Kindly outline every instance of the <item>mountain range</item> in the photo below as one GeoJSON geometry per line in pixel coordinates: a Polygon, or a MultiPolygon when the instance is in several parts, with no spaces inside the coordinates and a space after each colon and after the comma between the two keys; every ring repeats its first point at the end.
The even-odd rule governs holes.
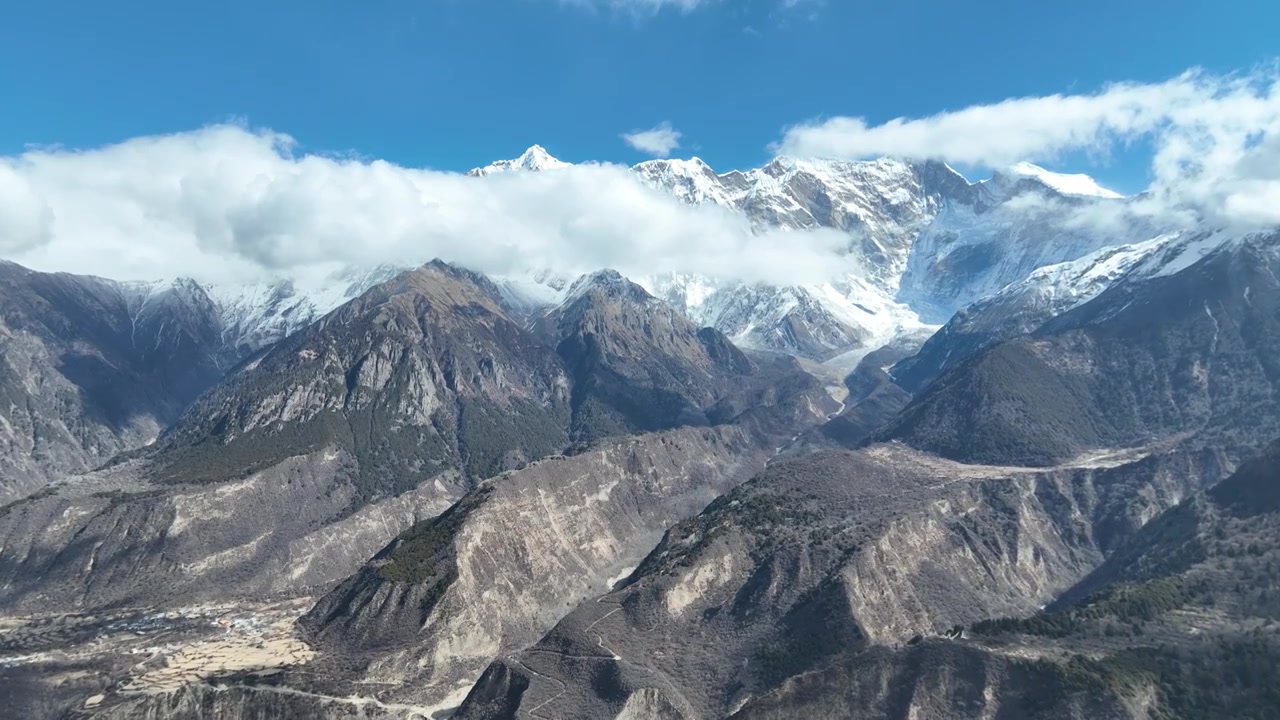
{"type": "MultiPolygon", "coordinates": [[[[144,284],[37,271],[0,261],[0,701],[17,718],[613,718],[621,720],[830,717],[1273,718],[1279,649],[1276,439],[1280,438],[1280,232],[1158,226],[1127,199],[1086,178],[1020,164],[973,183],[943,163],[887,159],[855,163],[780,157],[758,170],[717,173],[698,159],[648,161],[630,169],[637,181],[688,203],[715,205],[763,233],[838,232],[845,242],[828,283],[777,285],[679,271],[634,279],[604,267],[575,277],[547,267],[493,277],[437,259],[417,267],[348,268],[312,288],[294,280],[231,287],[182,279],[144,284]]],[[[467,181],[569,168],[536,145],[519,158],[472,170],[467,181]]]]}

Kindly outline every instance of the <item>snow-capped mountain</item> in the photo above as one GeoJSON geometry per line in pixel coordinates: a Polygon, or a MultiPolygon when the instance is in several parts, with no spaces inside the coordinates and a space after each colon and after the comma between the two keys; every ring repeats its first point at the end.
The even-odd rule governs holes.
{"type": "Polygon", "coordinates": [[[225,343],[244,352],[251,352],[277,341],[310,324],[317,319],[376,285],[404,272],[407,268],[389,265],[379,265],[371,268],[343,270],[308,286],[289,279],[244,284],[212,285],[205,288],[222,321],[223,335],[225,343]]]}
{"type": "MultiPolygon", "coordinates": [[[[1095,250],[1155,235],[1154,230],[1134,220],[1125,238],[1094,232],[1072,219],[1096,205],[1124,206],[1123,198],[1083,175],[1062,175],[1023,162],[976,184],[942,162],[883,159],[856,162],[780,157],[758,169],[717,173],[701,159],[645,161],[633,167],[640,180],[691,204],[714,204],[742,214],[758,231],[835,229],[849,238],[827,283],[780,286],[684,273],[632,278],[648,291],[677,308],[695,323],[719,329],[742,347],[774,350],[822,361],[840,355],[844,363],[904,335],[917,335],[948,320],[956,310],[1027,278],[1039,268],[1074,260],[1095,250]]],[[[156,301],[206,305],[221,325],[224,365],[295,332],[369,288],[410,268],[382,266],[349,270],[310,283],[288,278],[247,284],[202,286],[190,280],[130,284],[140,314],[156,301]]],[[[491,278],[511,308],[525,314],[563,302],[574,278],[550,267],[491,278]]],[[[572,166],[534,145],[517,158],[474,169],[467,174],[479,178],[499,173],[552,171],[572,166]]]]}
{"type": "Polygon", "coordinates": [[[638,280],[656,295],[685,312],[694,322],[720,330],[740,346],[779,351],[815,359],[825,359],[833,355],[833,350],[859,348],[873,349],[904,333],[920,329],[922,325],[915,312],[869,284],[855,273],[849,273],[843,280],[822,284],[776,286],[759,283],[722,282],[694,274],[671,274],[638,280]]]}
{"type": "Polygon", "coordinates": [[[466,175],[478,177],[514,171],[537,171],[550,170],[567,167],[571,164],[557,159],[550,155],[545,149],[538,145],[533,145],[519,157],[515,159],[497,161],[485,167],[472,169],[466,175]]]}
{"type": "Polygon", "coordinates": [[[1065,195],[1119,199],[1124,196],[1098,184],[1093,178],[1083,174],[1067,174],[1055,173],[1033,164],[1025,162],[1015,164],[1009,169],[1009,173],[1016,176],[1032,178],[1065,195]]]}
{"type": "Polygon", "coordinates": [[[490,280],[496,285],[504,300],[513,308],[526,315],[559,304],[564,300],[570,286],[575,280],[574,276],[548,268],[538,268],[515,274],[490,276],[490,280]]]}
{"type": "Polygon", "coordinates": [[[1104,247],[1070,261],[1044,266],[1033,271],[1023,280],[1010,284],[993,294],[978,300],[958,312],[912,356],[894,366],[891,373],[895,381],[909,391],[918,391],[940,374],[994,343],[1035,331],[1050,320],[1083,305],[1111,289],[1177,273],[1213,253],[1247,239],[1218,232],[1182,231],[1163,234],[1141,242],[1104,247]]]}
{"type": "MultiPolygon", "coordinates": [[[[848,234],[848,243],[830,282],[817,285],[772,286],[682,273],[635,279],[653,293],[684,311],[693,321],[720,329],[742,346],[778,350],[821,361],[860,347],[869,351],[904,333],[916,333],[944,322],[959,308],[1021,280],[1040,267],[1072,260],[1095,249],[1155,235],[1155,230],[1139,222],[1128,223],[1123,237],[1098,232],[1078,218],[1096,205],[1123,206],[1124,198],[1083,175],[1062,175],[1024,162],[973,183],[943,162],[884,159],[857,162],[779,157],[759,169],[718,173],[699,158],[646,161],[631,168],[641,180],[691,204],[715,204],[743,214],[756,229],[834,229],[848,234]]],[[[536,145],[520,157],[471,171],[476,177],[502,171],[566,167],[536,145]]],[[[525,280],[517,284],[554,301],[558,294],[525,280]]]]}
{"type": "Polygon", "coordinates": [[[949,198],[972,204],[976,195],[972,186],[959,174],[941,162],[918,163],[885,158],[864,163],[779,157],[763,167],[745,172],[735,171],[718,175],[700,160],[655,160],[642,163],[632,168],[643,180],[689,203],[713,203],[743,212],[756,228],[835,229],[850,233],[848,250],[852,259],[865,261],[861,273],[887,291],[894,291],[905,266],[913,237],[933,218],[949,198]]]}
{"type": "Polygon", "coordinates": [[[1000,174],[976,186],[982,198],[974,207],[949,202],[914,240],[896,297],[930,322],[943,323],[958,310],[1028,276],[1038,268],[1073,260],[1104,247],[1143,241],[1169,230],[1135,214],[1124,199],[1063,195],[1035,178],[1015,178],[1000,174]]]}
{"type": "Polygon", "coordinates": [[[157,324],[156,317],[166,318],[147,338],[152,344],[163,345],[163,339],[155,334],[172,335],[185,329],[173,326],[171,318],[188,318],[203,323],[220,337],[215,362],[225,369],[247,355],[303,328],[339,306],[407,269],[389,265],[380,265],[371,268],[344,270],[307,285],[286,277],[277,280],[237,284],[203,284],[191,278],[153,281],[108,282],[116,289],[128,309],[135,336],[141,337],[140,329],[157,324]]]}

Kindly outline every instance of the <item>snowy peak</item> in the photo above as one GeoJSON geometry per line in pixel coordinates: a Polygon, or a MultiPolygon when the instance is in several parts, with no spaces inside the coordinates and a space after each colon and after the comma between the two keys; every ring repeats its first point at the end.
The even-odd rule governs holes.
{"type": "Polygon", "coordinates": [[[644,288],[628,279],[615,270],[605,269],[583,275],[572,284],[566,294],[564,304],[569,304],[580,298],[596,292],[610,299],[623,300],[631,303],[646,304],[655,299],[644,288]]]}
{"type": "Polygon", "coordinates": [[[466,174],[475,177],[481,177],[493,174],[512,172],[553,170],[571,166],[572,164],[560,160],[549,154],[542,146],[534,144],[516,159],[497,161],[485,167],[473,169],[466,174]]]}
{"type": "Polygon", "coordinates": [[[720,176],[705,162],[695,157],[688,160],[675,159],[646,161],[635,165],[632,169],[635,174],[652,186],[670,193],[678,199],[689,204],[712,203],[728,207],[734,203],[733,190],[741,188],[741,183],[735,183],[726,176],[720,176]]]}
{"type": "Polygon", "coordinates": [[[305,327],[350,300],[404,272],[407,268],[385,264],[366,268],[351,268],[335,273],[308,287],[299,287],[293,280],[285,278],[252,283],[207,286],[205,290],[216,306],[223,323],[224,341],[231,346],[254,350],[275,342],[305,327]]]}
{"type": "Polygon", "coordinates": [[[713,169],[704,161],[696,157],[686,159],[657,159],[644,161],[633,166],[633,170],[640,174],[647,175],[662,173],[668,173],[678,175],[708,175],[712,177],[718,176],[713,169]]]}
{"type": "Polygon", "coordinates": [[[550,155],[544,148],[535,144],[526,150],[515,162],[520,169],[538,171],[566,167],[571,165],[550,155]]]}
{"type": "Polygon", "coordinates": [[[1027,162],[1021,162],[1009,168],[1006,173],[1014,178],[1031,178],[1056,191],[1066,195],[1112,199],[1120,199],[1124,196],[1102,186],[1089,176],[1084,174],[1070,174],[1056,173],[1027,162]]]}

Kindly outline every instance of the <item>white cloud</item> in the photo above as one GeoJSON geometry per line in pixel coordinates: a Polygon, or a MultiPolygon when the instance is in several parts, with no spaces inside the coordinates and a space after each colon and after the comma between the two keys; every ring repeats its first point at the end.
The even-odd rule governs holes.
{"type": "Polygon", "coordinates": [[[840,117],[790,127],[775,149],[783,154],[851,159],[883,155],[939,159],[963,165],[999,167],[1023,160],[1050,161],[1066,152],[1083,151],[1102,156],[1117,146],[1145,139],[1154,146],[1152,195],[1170,207],[1193,207],[1222,222],[1263,224],[1280,222],[1280,205],[1273,202],[1280,190],[1280,183],[1263,154],[1275,160],[1280,124],[1280,74],[1273,69],[1237,76],[1217,76],[1193,70],[1161,83],[1118,83],[1091,94],[1015,98],[920,118],[899,118],[874,126],[862,118],[840,117]]]}
{"type": "Polygon", "coordinates": [[[210,281],[238,281],[271,274],[318,278],[341,266],[423,262],[437,256],[494,274],[548,266],[570,274],[610,266],[635,276],[671,270],[705,272],[728,278],[797,282],[825,279],[846,238],[837,232],[752,233],[744,218],[717,207],[691,207],[642,183],[624,166],[600,164],[574,166],[551,172],[508,173],[481,178],[397,166],[387,162],[296,154],[293,141],[285,135],[224,125],[181,134],[140,138],[90,151],[34,150],[0,162],[0,255],[36,268],[140,279],[187,275],[210,281]]]}
{"type": "Polygon", "coordinates": [[[651,129],[626,133],[620,136],[633,148],[650,155],[663,158],[667,157],[680,145],[679,141],[682,135],[679,131],[675,130],[669,122],[664,122],[651,129]]]}
{"type": "Polygon", "coordinates": [[[49,207],[34,190],[20,169],[0,163],[0,253],[17,253],[38,247],[48,242],[51,238],[53,215],[49,207]]]}
{"type": "MultiPolygon", "coordinates": [[[[397,166],[388,162],[302,154],[287,135],[224,124],[192,132],[136,139],[92,150],[36,149],[0,159],[0,256],[42,269],[141,279],[188,275],[211,281],[243,280],[269,274],[318,277],[344,265],[407,264],[443,257],[495,275],[548,266],[568,274],[611,266],[636,277],[674,270],[783,284],[824,280],[849,261],[832,262],[849,240],[837,231],[753,233],[742,216],[712,205],[690,207],[638,181],[626,167],[606,164],[578,165],[553,172],[503,174],[481,178],[397,166]]],[[[1041,160],[1072,149],[1105,152],[1116,144],[1146,138],[1154,149],[1151,192],[1129,204],[1046,207],[1051,216],[1114,233],[1137,222],[1160,228],[1207,219],[1222,225],[1280,224],[1280,84],[1275,73],[1225,78],[1190,72],[1161,84],[1118,84],[1091,95],[1026,98],[876,126],[846,118],[791,128],[780,145],[788,153],[852,158],[884,153],[996,166],[1018,159],[1041,160]]],[[[641,134],[670,131],[670,140],[649,145],[655,154],[675,148],[679,135],[666,124],[641,134]]]]}

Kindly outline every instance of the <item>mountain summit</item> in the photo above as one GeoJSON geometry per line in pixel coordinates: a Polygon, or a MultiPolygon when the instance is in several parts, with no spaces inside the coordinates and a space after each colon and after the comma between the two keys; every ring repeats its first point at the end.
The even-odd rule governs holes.
{"type": "Polygon", "coordinates": [[[1011,176],[1032,178],[1052,189],[1065,195],[1114,199],[1119,199],[1124,196],[1102,186],[1090,176],[1083,174],[1065,174],[1053,172],[1028,162],[1020,162],[1006,170],[1011,176]]]}
{"type": "Polygon", "coordinates": [[[509,160],[500,160],[483,167],[478,167],[468,171],[467,176],[479,177],[515,171],[538,171],[558,169],[573,165],[557,159],[539,145],[535,144],[527,149],[524,153],[517,158],[509,160]]]}

